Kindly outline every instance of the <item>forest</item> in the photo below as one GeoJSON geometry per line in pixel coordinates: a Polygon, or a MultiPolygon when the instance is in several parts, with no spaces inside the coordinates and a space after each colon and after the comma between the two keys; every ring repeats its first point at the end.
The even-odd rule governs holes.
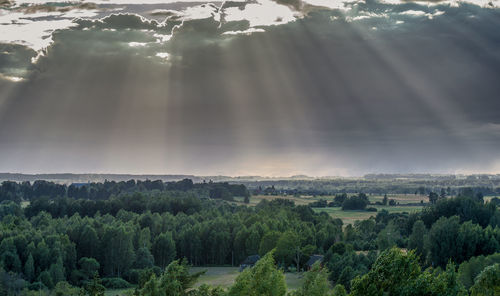
{"type": "MultiPolygon", "coordinates": [[[[486,201],[474,190],[460,190],[457,195],[439,198],[416,213],[390,213],[384,210],[377,212],[372,218],[348,224],[323,212],[316,213],[309,205],[295,205],[293,201],[280,198],[260,201],[256,206],[247,205],[251,193],[245,185],[209,182],[195,183],[187,179],[177,182],[147,181],[131,181],[62,185],[46,181],[24,182],[4,182],[0,188],[0,295],[103,295],[107,289],[127,289],[129,295],[336,295],[500,295],[500,211],[494,202],[486,201]],[[190,267],[237,266],[250,255],[261,255],[255,265],[242,271],[228,288],[195,284],[204,271],[191,272],[190,267]],[[299,272],[302,277],[301,287],[295,289],[288,288],[284,279],[285,274],[299,272]],[[307,262],[311,255],[322,255],[322,261],[308,267],[307,262]],[[242,202],[231,202],[238,197],[242,202]]],[[[363,193],[349,198],[343,197],[343,207],[367,199],[363,193]]]]}

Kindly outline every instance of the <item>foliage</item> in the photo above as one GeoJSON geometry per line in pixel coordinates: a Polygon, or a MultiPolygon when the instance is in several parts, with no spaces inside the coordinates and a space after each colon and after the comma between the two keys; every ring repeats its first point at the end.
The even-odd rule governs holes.
{"type": "Polygon", "coordinates": [[[273,257],[273,252],[269,252],[256,263],[254,267],[245,269],[236,279],[234,284],[228,292],[228,296],[282,296],[286,294],[286,284],[283,272],[277,269],[273,257]]]}
{"type": "Polygon", "coordinates": [[[474,284],[471,289],[471,296],[491,296],[500,295],[500,265],[499,263],[486,267],[477,277],[474,284]]]}
{"type": "Polygon", "coordinates": [[[97,272],[93,276],[92,280],[85,285],[85,290],[88,296],[104,296],[105,287],[102,285],[102,281],[99,276],[97,272]]]}
{"type": "MultiPolygon", "coordinates": [[[[85,198],[68,198],[69,188],[42,182],[31,184],[5,183],[6,196],[24,198],[30,188],[39,193],[28,195],[31,203],[24,209],[11,200],[0,203],[0,283],[7,293],[17,293],[25,289],[54,291],[72,287],[98,287],[92,293],[99,294],[99,286],[120,287],[135,284],[148,295],[170,290],[185,293],[186,289],[182,287],[182,274],[186,275],[187,265],[237,265],[248,256],[258,254],[263,256],[272,253],[281,269],[300,269],[312,254],[324,254],[321,273],[307,273],[306,280],[313,282],[326,276],[332,285],[337,285],[336,292],[342,294],[340,286],[354,293],[365,286],[350,287],[355,277],[359,283],[371,283],[365,287],[381,288],[374,279],[368,277],[373,270],[383,269],[390,280],[398,282],[400,270],[382,264],[388,255],[386,250],[394,246],[414,250],[410,258],[402,259],[393,254],[393,259],[411,266],[419,256],[417,276],[392,286],[402,295],[413,295],[411,291],[428,292],[425,287],[431,287],[436,291],[428,295],[459,295],[462,291],[461,282],[467,289],[473,285],[475,277],[487,266],[498,263],[497,254],[500,250],[500,210],[492,203],[484,203],[476,190],[463,190],[458,198],[440,198],[421,213],[392,213],[382,210],[375,217],[343,226],[340,220],[285,199],[264,200],[254,207],[241,206],[210,197],[210,189],[220,186],[235,196],[244,196],[247,187],[221,183],[194,184],[190,179],[177,182],[110,182],[90,184],[87,189],[117,192],[109,195],[93,193],[85,198]],[[161,272],[175,262],[171,276],[161,272]],[[461,264],[457,275],[450,263],[461,264]],[[101,281],[93,277],[97,272],[105,278],[101,281]],[[378,259],[379,265],[374,266],[379,251],[384,251],[378,259]],[[54,195],[37,197],[40,192],[54,195]],[[436,271],[448,267],[444,272],[436,271]]],[[[368,198],[364,193],[349,197],[343,193],[334,197],[334,204],[368,198]]],[[[221,295],[224,291],[209,287],[188,290],[197,295],[221,295]]],[[[236,287],[247,288],[255,274],[245,271],[236,287]]],[[[72,194],[79,195],[81,186],[71,186],[72,194]]],[[[269,271],[280,288],[279,276],[269,271]]],[[[271,293],[281,293],[281,288],[271,293]]]]}
{"type": "Polygon", "coordinates": [[[317,262],[312,266],[311,270],[305,273],[303,285],[296,292],[291,295],[296,296],[325,296],[330,295],[330,287],[328,279],[328,272],[326,268],[322,268],[319,262],[317,262]]]}
{"type": "Polygon", "coordinates": [[[204,272],[190,274],[186,260],[175,260],[168,265],[163,274],[158,278],[153,274],[140,291],[140,295],[149,296],[180,296],[187,295],[189,289],[191,289],[197,280],[204,272]]]}
{"type": "Polygon", "coordinates": [[[368,296],[375,295],[400,295],[404,296],[409,295],[440,295],[444,296],[459,295],[467,295],[466,291],[457,280],[454,265],[448,265],[446,272],[438,274],[427,271],[422,272],[418,262],[418,258],[412,250],[406,253],[397,248],[393,248],[383,252],[379,257],[369,272],[362,277],[358,277],[353,280],[351,296],[364,295],[368,296]]]}
{"type": "Polygon", "coordinates": [[[369,203],[368,196],[367,198],[366,194],[361,193],[358,195],[353,196],[346,198],[342,204],[342,210],[362,210],[366,208],[366,207],[369,203]]]}
{"type": "Polygon", "coordinates": [[[409,237],[408,244],[408,248],[411,249],[415,250],[415,252],[421,259],[425,259],[425,247],[424,242],[426,238],[427,234],[427,229],[425,228],[425,224],[420,219],[413,224],[412,232],[410,236],[409,237]]]}
{"type": "Polygon", "coordinates": [[[467,288],[469,288],[473,285],[476,278],[481,272],[485,268],[496,263],[500,263],[500,253],[496,253],[488,256],[480,256],[474,257],[467,261],[460,264],[458,271],[458,275],[459,279],[463,285],[467,288]]]}

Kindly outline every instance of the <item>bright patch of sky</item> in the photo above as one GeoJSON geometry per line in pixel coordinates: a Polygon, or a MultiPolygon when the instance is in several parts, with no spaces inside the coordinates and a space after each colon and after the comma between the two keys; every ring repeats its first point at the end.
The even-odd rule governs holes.
{"type": "Polygon", "coordinates": [[[251,27],[260,26],[267,26],[287,23],[296,19],[297,13],[293,11],[288,7],[269,0],[261,0],[256,3],[247,4],[244,10],[237,7],[226,8],[224,12],[228,15],[225,18],[226,21],[235,21],[248,20],[251,27]]]}
{"type": "Polygon", "coordinates": [[[31,14],[27,14],[18,12],[13,13],[6,10],[0,10],[0,25],[2,33],[0,35],[0,43],[11,43],[27,45],[37,51],[48,47],[52,42],[52,33],[59,29],[65,29],[77,25],[71,21],[75,18],[80,17],[90,17],[96,14],[88,10],[74,10],[66,13],[60,12],[40,12],[31,14]]]}
{"type": "Polygon", "coordinates": [[[346,8],[346,4],[355,2],[357,1],[341,0],[303,0],[303,2],[311,5],[329,8],[332,9],[344,9],[346,8]]]}
{"type": "MultiPolygon", "coordinates": [[[[428,6],[436,5],[440,5],[447,4],[453,6],[458,6],[462,3],[467,3],[476,5],[481,7],[492,8],[500,8],[500,0],[455,0],[433,1],[419,1],[397,0],[380,0],[377,2],[388,4],[403,4],[411,2],[428,6]]],[[[322,0],[316,0],[318,1],[322,1],[322,0]]],[[[311,0],[312,1],[317,1],[315,0],[311,0]]]]}

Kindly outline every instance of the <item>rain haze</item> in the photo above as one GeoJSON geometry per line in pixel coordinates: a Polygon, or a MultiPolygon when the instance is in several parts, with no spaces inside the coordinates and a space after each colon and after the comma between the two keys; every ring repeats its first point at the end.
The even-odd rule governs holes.
{"type": "Polygon", "coordinates": [[[61,172],[86,173],[105,173],[287,176],[301,174],[316,176],[347,176],[378,172],[405,173],[427,172],[440,173],[500,173],[500,0],[440,1],[417,1],[265,0],[243,1],[132,0],[86,1],[0,0],[0,172],[40,173],[61,172]]]}

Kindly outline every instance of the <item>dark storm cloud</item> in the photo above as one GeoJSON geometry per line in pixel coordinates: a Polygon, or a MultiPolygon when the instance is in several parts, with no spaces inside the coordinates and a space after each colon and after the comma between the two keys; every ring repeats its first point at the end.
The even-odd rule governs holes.
{"type": "MultiPolygon", "coordinates": [[[[396,5],[368,2],[346,11],[321,10],[310,12],[308,16],[286,25],[262,27],[266,32],[248,35],[223,35],[229,31],[243,31],[251,28],[248,21],[220,23],[216,17],[162,23],[131,15],[120,14],[93,21],[78,21],[79,26],[54,33],[54,43],[30,70],[28,80],[16,83],[0,80],[0,171],[118,171],[147,172],[238,173],[285,174],[299,172],[314,174],[360,173],[375,171],[483,171],[500,170],[500,84],[500,15],[497,9],[487,9],[465,4],[454,7],[447,4],[428,6],[415,3],[396,5]],[[159,36],[173,33],[172,39],[163,42],[159,36]]],[[[17,59],[0,55],[0,71],[23,68],[32,52],[25,48],[17,59]]]]}

